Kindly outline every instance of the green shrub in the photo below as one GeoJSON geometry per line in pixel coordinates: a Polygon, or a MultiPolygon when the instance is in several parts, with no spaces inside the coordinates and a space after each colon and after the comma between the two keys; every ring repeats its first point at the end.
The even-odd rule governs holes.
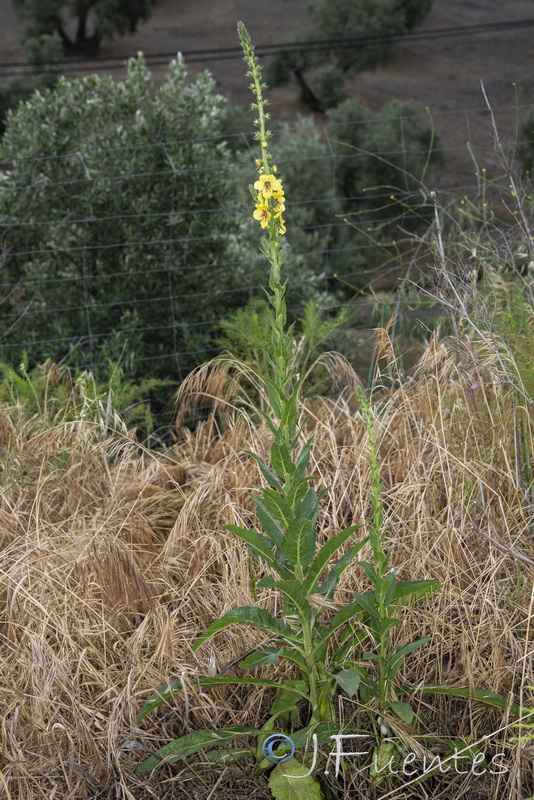
{"type": "Polygon", "coordinates": [[[8,252],[3,280],[13,285],[4,309],[15,326],[4,344],[21,343],[21,349],[5,348],[3,358],[13,364],[25,346],[33,363],[67,357],[71,366],[97,367],[122,360],[129,376],[182,374],[203,359],[214,344],[214,321],[224,316],[224,309],[239,306],[246,298],[239,288],[255,283],[247,264],[236,263],[235,235],[241,226],[234,212],[235,188],[232,153],[219,134],[227,116],[225,99],[215,93],[214,81],[206,72],[189,84],[183,60],[172,61],[167,79],[157,91],[141,56],[129,62],[124,82],[94,75],[81,80],[60,79],[55,89],[36,93],[9,116],[0,148],[0,158],[11,167],[0,176],[0,245],[8,252]],[[180,361],[168,355],[177,351],[186,352],[180,361]]]}

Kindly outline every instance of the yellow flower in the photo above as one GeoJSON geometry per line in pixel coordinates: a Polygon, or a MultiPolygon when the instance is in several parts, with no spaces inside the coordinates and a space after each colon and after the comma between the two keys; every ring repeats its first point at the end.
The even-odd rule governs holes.
{"type": "Polygon", "coordinates": [[[255,211],[253,213],[253,217],[260,222],[262,228],[266,228],[268,224],[271,217],[268,206],[264,203],[259,202],[256,207],[255,211]]]}
{"type": "Polygon", "coordinates": [[[277,218],[279,225],[279,233],[282,235],[286,233],[286,229],[285,222],[281,216],[277,216],[277,218]]]}
{"type": "Polygon", "coordinates": [[[267,175],[261,174],[259,180],[254,183],[254,187],[265,200],[274,195],[278,196],[283,193],[281,181],[270,174],[267,175]]]}
{"type": "Polygon", "coordinates": [[[283,195],[279,196],[273,195],[272,200],[272,207],[275,215],[277,216],[281,215],[284,210],[285,212],[285,199],[283,195]]]}

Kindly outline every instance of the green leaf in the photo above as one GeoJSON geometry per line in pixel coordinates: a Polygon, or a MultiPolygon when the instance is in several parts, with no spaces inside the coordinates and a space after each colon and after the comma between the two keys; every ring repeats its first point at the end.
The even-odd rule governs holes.
{"type": "Polygon", "coordinates": [[[483,689],[476,689],[472,690],[467,687],[452,687],[441,685],[431,684],[428,684],[416,687],[396,687],[397,694],[403,692],[409,694],[423,693],[440,694],[472,700],[478,701],[492,706],[504,710],[510,709],[511,713],[521,717],[534,715],[534,709],[522,707],[515,703],[509,703],[508,699],[497,693],[483,689]]]}
{"type": "MultiPolygon", "coordinates": [[[[305,587],[307,594],[314,593],[317,585],[322,574],[334,553],[341,547],[350,536],[360,525],[352,525],[340,531],[329,539],[320,549],[309,570],[305,582],[305,587]]],[[[364,546],[362,542],[358,547],[364,546]]]]}
{"type": "Polygon", "coordinates": [[[374,584],[377,580],[378,577],[375,569],[373,565],[368,562],[364,561],[359,561],[358,564],[366,573],[370,581],[374,584]]]}
{"type": "Polygon", "coordinates": [[[296,465],[295,476],[296,479],[303,478],[307,469],[309,461],[311,449],[311,445],[314,437],[312,436],[307,440],[302,449],[296,461],[296,465]]]}
{"type": "Polygon", "coordinates": [[[264,500],[260,497],[253,495],[255,500],[258,517],[264,529],[277,548],[282,549],[284,540],[284,533],[276,520],[270,515],[265,506],[264,500]]]}
{"type": "Polygon", "coordinates": [[[416,600],[420,599],[429,593],[435,591],[440,588],[439,582],[432,580],[420,580],[416,581],[397,581],[391,600],[392,601],[402,599],[409,596],[413,596],[416,600]]]}
{"type": "Polygon", "coordinates": [[[309,691],[308,682],[302,679],[285,679],[282,683],[279,691],[271,706],[270,713],[272,719],[281,716],[287,720],[290,712],[296,708],[300,698],[295,694],[294,689],[298,690],[305,693],[309,691]]]}
{"type": "Polygon", "coordinates": [[[373,592],[367,592],[355,595],[355,602],[373,619],[379,619],[379,612],[377,608],[377,601],[373,592]]]}
{"type": "MultiPolygon", "coordinates": [[[[219,676],[207,676],[198,678],[194,684],[201,688],[210,688],[225,685],[248,685],[261,686],[279,689],[281,684],[279,682],[267,679],[249,677],[239,678],[232,676],[225,677],[219,676]]],[[[136,718],[137,724],[153,710],[183,688],[182,681],[177,680],[169,684],[165,684],[149,697],[146,703],[144,704],[136,718]]],[[[288,689],[288,691],[293,691],[301,698],[307,699],[308,695],[304,692],[300,691],[296,688],[288,689]]]]}
{"type": "Polygon", "coordinates": [[[304,495],[298,511],[298,516],[307,518],[315,523],[318,514],[319,506],[319,498],[316,491],[313,487],[309,487],[304,495]]]}
{"type": "Polygon", "coordinates": [[[265,537],[255,531],[250,529],[246,529],[233,525],[225,525],[226,529],[233,533],[246,542],[248,548],[255,557],[263,561],[278,573],[281,577],[286,578],[291,577],[292,574],[290,570],[284,566],[279,556],[273,552],[271,542],[265,537]]]}
{"type": "Polygon", "coordinates": [[[384,635],[393,627],[403,622],[403,620],[398,618],[392,617],[380,620],[380,634],[384,635]]]}
{"type": "Polygon", "coordinates": [[[409,704],[402,701],[389,701],[388,705],[402,720],[408,724],[411,724],[413,720],[415,715],[413,710],[409,704]]]}
{"type": "Polygon", "coordinates": [[[353,603],[346,606],[334,615],[325,628],[321,631],[322,635],[319,644],[314,649],[314,653],[339,629],[354,619],[361,615],[361,609],[358,603],[353,603]]]}
{"type": "Polygon", "coordinates": [[[165,745],[139,765],[136,770],[137,774],[145,773],[165,763],[172,763],[188,757],[207,747],[231,743],[237,736],[250,735],[256,736],[261,733],[258,729],[245,726],[234,726],[234,727],[217,730],[204,729],[188,734],[165,745]]]}
{"type": "Polygon", "coordinates": [[[299,566],[305,570],[314,555],[316,534],[314,523],[310,520],[306,518],[297,518],[291,522],[288,528],[284,545],[284,554],[288,561],[294,566],[299,566]]]}
{"type": "Polygon", "coordinates": [[[340,578],[343,573],[366,542],[367,538],[356,545],[352,547],[341,556],[336,564],[331,568],[323,582],[319,585],[318,589],[319,593],[323,594],[327,599],[333,599],[334,593],[340,578]]]}
{"type": "Polygon", "coordinates": [[[245,450],[245,452],[253,457],[257,462],[260,468],[260,470],[267,482],[272,488],[279,489],[280,487],[280,482],[275,474],[270,470],[262,459],[257,455],[253,452],[249,450],[245,450]]]}
{"type": "Polygon", "coordinates": [[[361,675],[355,668],[351,667],[340,671],[334,675],[334,679],[347,695],[351,698],[355,695],[360,684],[361,675]]]}
{"type": "Polygon", "coordinates": [[[285,638],[295,642],[300,641],[298,635],[290,625],[284,621],[273,617],[267,610],[252,606],[247,607],[239,607],[231,610],[224,616],[214,621],[204,633],[198,638],[193,647],[193,652],[195,651],[214,635],[231,625],[240,623],[247,624],[267,630],[271,633],[278,634],[285,638]]]}
{"type": "Polygon", "coordinates": [[[275,383],[270,378],[265,378],[264,381],[265,389],[271,403],[272,408],[275,415],[280,420],[285,410],[286,402],[286,398],[281,393],[275,383]]]}
{"type": "Polygon", "coordinates": [[[263,561],[273,568],[277,566],[273,552],[271,543],[268,539],[252,529],[247,529],[231,524],[226,524],[225,529],[233,533],[244,541],[255,556],[263,561]]]}
{"type": "Polygon", "coordinates": [[[306,595],[301,584],[295,579],[276,582],[275,585],[293,604],[297,609],[301,620],[308,620],[311,615],[311,608],[307,602],[306,595]]]}
{"type": "Polygon", "coordinates": [[[266,509],[270,515],[275,520],[283,523],[286,528],[288,527],[293,517],[292,511],[290,506],[279,493],[271,489],[263,489],[263,501],[266,509]]]}
{"type": "Polygon", "coordinates": [[[284,651],[283,648],[268,647],[255,651],[240,662],[238,666],[243,669],[254,669],[265,664],[275,664],[284,651]]]}
{"type": "Polygon", "coordinates": [[[313,776],[308,774],[311,770],[306,766],[293,759],[289,761],[275,767],[270,776],[268,784],[271,792],[275,800],[322,800],[322,796],[320,786],[313,776]]]}
{"type": "Polygon", "coordinates": [[[367,661],[372,661],[379,662],[382,658],[378,655],[369,651],[367,651],[362,654],[362,660],[367,661]]]}
{"type": "Polygon", "coordinates": [[[256,588],[270,588],[274,586],[276,582],[276,578],[270,575],[265,576],[256,582],[256,588]]]}
{"type": "Polygon", "coordinates": [[[413,652],[420,647],[430,641],[430,637],[425,637],[425,638],[418,640],[398,649],[387,659],[385,673],[389,679],[393,679],[393,678],[402,664],[405,656],[413,652]]]}
{"type": "Polygon", "coordinates": [[[291,454],[287,445],[274,442],[271,448],[271,460],[273,468],[280,478],[281,477],[286,482],[288,477],[293,477],[295,472],[295,466],[292,461],[291,454]]]}
{"type": "Polygon", "coordinates": [[[208,762],[219,765],[226,766],[234,763],[242,758],[251,756],[251,750],[242,748],[242,749],[233,748],[231,749],[222,749],[209,751],[203,754],[202,763],[208,762]]]}

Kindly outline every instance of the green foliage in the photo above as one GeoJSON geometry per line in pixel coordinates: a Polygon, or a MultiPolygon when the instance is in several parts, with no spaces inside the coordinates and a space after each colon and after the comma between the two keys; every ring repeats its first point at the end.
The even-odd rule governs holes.
{"type": "MultiPolygon", "coordinates": [[[[235,311],[228,319],[221,322],[223,334],[217,341],[219,345],[253,367],[255,371],[265,378],[270,372],[271,367],[268,360],[268,353],[271,337],[270,311],[267,301],[254,297],[247,305],[235,311]]],[[[344,307],[336,314],[327,314],[313,299],[309,299],[305,306],[303,316],[296,320],[294,334],[299,346],[294,348],[293,355],[295,369],[303,374],[312,361],[325,349],[330,349],[329,345],[338,330],[345,325],[349,317],[348,309],[344,307]]],[[[304,386],[303,390],[313,394],[317,392],[317,385],[313,383],[304,386]]]]}
{"type": "Polygon", "coordinates": [[[532,357],[534,350],[534,310],[532,299],[517,279],[511,281],[497,293],[499,305],[496,311],[495,323],[497,327],[501,329],[502,334],[509,347],[522,384],[530,398],[534,399],[534,363],[532,357]]]}
{"type": "MultiPolygon", "coordinates": [[[[398,0],[366,0],[356,3],[351,0],[310,0],[310,13],[316,34],[315,38],[328,39],[348,38],[401,32],[406,29],[406,15],[403,2],[398,0]]],[[[390,60],[395,54],[395,45],[387,40],[371,46],[355,46],[335,49],[334,54],[337,61],[345,69],[352,67],[360,71],[371,69],[390,60]]]]}
{"type": "Polygon", "coordinates": [[[7,78],[4,83],[0,86],[0,134],[4,129],[5,125],[5,121],[8,111],[22,101],[27,100],[33,92],[35,88],[26,78],[18,75],[14,75],[7,78]]]}
{"type": "Polygon", "coordinates": [[[97,54],[102,39],[110,39],[117,34],[122,35],[134,32],[139,22],[148,19],[152,12],[153,0],[12,0],[13,8],[24,24],[24,39],[30,39],[36,37],[57,35],[67,53],[97,54]],[[74,36],[69,35],[70,21],[75,21],[76,30],[74,36]]]}
{"type": "MultiPolygon", "coordinates": [[[[44,70],[36,63],[35,68],[24,75],[15,74],[8,77],[0,87],[0,134],[3,132],[8,111],[29,98],[36,89],[51,88],[55,83],[59,74],[59,69],[57,65],[51,64],[44,70]]],[[[56,37],[44,35],[28,38],[23,44],[28,61],[37,62],[48,60],[53,61],[62,57],[61,46],[56,37]]]]}
{"type": "Polygon", "coordinates": [[[105,430],[118,429],[122,431],[136,429],[138,438],[145,440],[151,437],[155,430],[154,406],[158,407],[159,397],[168,395],[171,390],[171,382],[149,378],[136,383],[125,379],[120,369],[114,368],[106,381],[97,383],[90,372],[77,372],[73,374],[65,367],[49,362],[28,372],[23,361],[17,370],[4,363],[0,363],[0,402],[7,405],[20,404],[29,416],[39,415],[42,419],[51,423],[74,421],[82,417],[86,420],[92,420],[105,430]]]}
{"type": "Polygon", "coordinates": [[[361,199],[360,208],[372,208],[373,213],[389,217],[406,206],[420,202],[420,191],[429,162],[439,162],[438,142],[431,123],[421,107],[416,104],[393,100],[383,106],[377,117],[369,124],[370,113],[366,106],[358,99],[349,99],[329,112],[329,120],[336,126],[330,131],[338,158],[338,181],[343,194],[348,198],[356,196],[364,198],[366,193],[380,196],[371,200],[361,199]],[[402,201],[395,197],[395,193],[402,194],[402,201]]]}
{"type": "Polygon", "coordinates": [[[280,50],[274,53],[267,74],[268,81],[274,85],[287,82],[292,74],[301,87],[303,101],[309,104],[313,110],[325,110],[343,99],[343,73],[351,69],[361,72],[384,64],[394,58],[396,52],[395,43],[388,39],[386,34],[398,34],[412,29],[422,22],[431,9],[432,0],[331,0],[310,0],[309,7],[312,25],[307,29],[286,37],[287,41],[330,40],[376,36],[377,41],[356,46],[334,46],[326,50],[280,50]],[[303,74],[312,68],[316,68],[315,80],[303,74]],[[325,70],[322,74],[316,70],[322,61],[325,70]]]}
{"type": "Polygon", "coordinates": [[[286,763],[276,766],[269,779],[269,787],[275,800],[321,800],[322,796],[320,786],[312,776],[308,774],[309,770],[297,761],[292,759],[286,763]]]}
{"type": "Polygon", "coordinates": [[[142,57],[130,61],[124,82],[94,75],[81,80],[60,79],[55,89],[37,93],[8,117],[6,131],[0,145],[0,159],[12,164],[0,179],[0,241],[8,253],[3,281],[19,285],[2,308],[16,322],[3,357],[16,364],[23,347],[28,349],[33,363],[62,359],[70,348],[69,363],[73,367],[120,361],[128,377],[169,376],[169,366],[185,375],[213,345],[217,319],[222,316],[221,298],[229,310],[243,302],[239,287],[253,283],[256,276],[244,265],[236,265],[235,233],[241,228],[231,203],[224,200],[233,196],[232,154],[218,135],[227,110],[208,73],[202,74],[190,84],[183,60],[172,61],[166,81],[156,91],[142,57]],[[165,358],[169,351],[193,351],[180,360],[165,358]],[[212,208],[207,236],[207,213],[194,213],[212,208]],[[25,342],[19,350],[10,346],[25,342]]]}
{"type": "Polygon", "coordinates": [[[314,70],[310,77],[311,82],[319,98],[321,109],[325,111],[340,104],[347,96],[346,78],[344,72],[338,63],[333,59],[323,63],[314,70]]]}

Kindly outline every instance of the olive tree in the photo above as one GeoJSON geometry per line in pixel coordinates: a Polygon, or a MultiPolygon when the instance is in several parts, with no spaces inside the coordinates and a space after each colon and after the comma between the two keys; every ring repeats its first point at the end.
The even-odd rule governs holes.
{"type": "Polygon", "coordinates": [[[12,0],[13,9],[24,23],[24,38],[29,39],[54,34],[59,36],[67,53],[97,54],[102,39],[109,39],[117,34],[122,35],[134,32],[139,22],[148,19],[152,12],[153,0],[12,0]]]}
{"type": "Polygon", "coordinates": [[[4,361],[25,350],[31,362],[68,357],[69,364],[94,366],[121,360],[130,375],[181,373],[202,361],[213,346],[217,321],[230,309],[245,303],[251,291],[245,288],[261,281],[239,249],[242,215],[236,207],[235,157],[223,137],[228,108],[207,72],[190,83],[181,57],[171,63],[166,81],[156,90],[142,56],[129,61],[124,81],[95,75],[81,79],[60,78],[55,88],[37,92],[8,114],[0,148],[0,247],[7,255],[3,271],[4,320],[8,321],[0,341],[4,361]]]}

